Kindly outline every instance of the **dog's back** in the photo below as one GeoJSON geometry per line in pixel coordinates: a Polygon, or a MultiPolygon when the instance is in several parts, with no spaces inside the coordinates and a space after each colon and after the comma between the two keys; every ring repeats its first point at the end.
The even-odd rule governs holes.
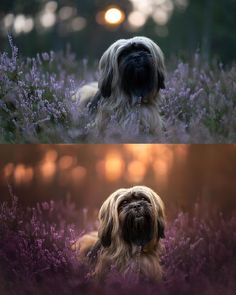
{"type": "Polygon", "coordinates": [[[76,251],[78,259],[80,260],[84,260],[88,255],[88,254],[98,241],[98,233],[94,231],[92,232],[91,232],[82,236],[71,246],[72,250],[76,251]]]}
{"type": "Polygon", "coordinates": [[[98,84],[97,82],[93,82],[88,84],[87,84],[83,86],[79,89],[75,95],[75,99],[79,99],[79,105],[81,109],[84,107],[86,107],[88,104],[93,98],[97,92],[98,90],[98,84]]]}

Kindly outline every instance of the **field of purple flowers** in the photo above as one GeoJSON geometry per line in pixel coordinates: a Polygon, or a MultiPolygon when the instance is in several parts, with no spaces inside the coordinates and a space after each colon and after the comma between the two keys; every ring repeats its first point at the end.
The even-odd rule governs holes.
{"type": "MultiPolygon", "coordinates": [[[[87,70],[87,60],[77,61],[75,56],[69,52],[63,53],[42,53],[33,58],[20,58],[17,48],[9,36],[11,53],[4,52],[0,53],[0,143],[59,143],[100,142],[109,141],[109,139],[88,137],[88,128],[91,118],[78,110],[78,101],[71,99],[82,85],[96,77],[96,71],[87,70]]],[[[168,73],[167,77],[166,88],[162,93],[162,99],[160,103],[161,113],[164,119],[166,132],[162,141],[168,143],[227,143],[236,142],[236,86],[236,65],[226,66],[216,62],[206,63],[201,60],[197,53],[191,62],[167,62],[168,73]]],[[[147,138],[141,141],[156,142],[157,138],[147,138]]]]}
{"type": "Polygon", "coordinates": [[[164,278],[162,282],[156,285],[145,283],[139,285],[131,284],[121,280],[114,271],[103,286],[96,285],[87,275],[87,270],[77,262],[75,253],[71,249],[71,244],[80,235],[82,231],[91,229],[96,226],[87,222],[88,209],[78,210],[71,201],[57,202],[45,202],[36,204],[35,207],[22,207],[19,200],[13,195],[9,201],[0,203],[0,294],[94,294],[96,286],[96,294],[129,294],[133,291],[137,294],[200,294],[235,294],[236,288],[236,219],[234,215],[226,217],[216,210],[207,211],[205,206],[195,205],[191,213],[180,212],[175,218],[168,219],[166,237],[163,241],[163,249],[161,260],[164,271],[164,278]]]}

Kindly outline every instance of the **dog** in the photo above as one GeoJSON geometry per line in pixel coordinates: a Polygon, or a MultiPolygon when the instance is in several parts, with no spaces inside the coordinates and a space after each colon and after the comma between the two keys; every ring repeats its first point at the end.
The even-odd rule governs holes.
{"type": "Polygon", "coordinates": [[[165,88],[165,73],[164,56],[160,47],[149,38],[140,36],[129,39],[121,39],[112,44],[104,53],[101,58],[99,64],[99,76],[98,83],[93,83],[85,85],[80,89],[76,95],[79,100],[79,108],[83,111],[84,107],[87,107],[89,116],[93,122],[90,125],[95,135],[99,135],[103,136],[114,132],[124,138],[127,133],[128,139],[134,140],[143,135],[148,135],[160,137],[162,135],[163,123],[159,109],[159,90],[165,88]]]}
{"type": "Polygon", "coordinates": [[[162,200],[152,189],[145,186],[136,186],[126,189],[119,189],[110,195],[103,204],[99,212],[99,224],[98,231],[83,235],[73,246],[73,250],[77,250],[79,261],[89,264],[93,268],[92,275],[99,281],[104,281],[111,271],[111,268],[115,269],[124,279],[131,276],[136,278],[139,281],[143,279],[153,281],[157,281],[161,280],[162,274],[162,269],[159,262],[160,246],[160,239],[164,238],[165,220],[164,205],[162,200]]]}

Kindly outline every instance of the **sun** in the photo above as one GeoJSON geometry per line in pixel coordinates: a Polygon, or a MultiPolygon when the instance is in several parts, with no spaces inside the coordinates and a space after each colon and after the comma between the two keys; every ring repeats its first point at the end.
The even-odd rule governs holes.
{"type": "Polygon", "coordinates": [[[111,25],[117,25],[122,23],[125,17],[124,14],[124,12],[118,8],[113,7],[108,9],[107,9],[105,13],[104,18],[107,23],[111,25]]]}

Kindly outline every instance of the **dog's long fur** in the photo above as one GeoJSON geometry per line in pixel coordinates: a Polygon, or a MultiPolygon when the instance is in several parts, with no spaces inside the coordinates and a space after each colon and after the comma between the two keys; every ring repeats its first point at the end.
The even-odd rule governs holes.
{"type": "Polygon", "coordinates": [[[131,275],[135,276],[139,279],[148,279],[154,281],[160,280],[162,275],[162,270],[159,261],[160,243],[160,239],[164,237],[165,218],[163,202],[159,196],[151,189],[145,186],[137,186],[126,189],[119,189],[109,196],[103,204],[99,212],[99,223],[98,233],[94,232],[82,236],[72,247],[78,250],[78,256],[79,260],[90,264],[94,268],[93,275],[99,280],[104,280],[110,271],[112,266],[124,277],[131,275]]]}
{"type": "Polygon", "coordinates": [[[108,129],[113,127],[121,134],[128,132],[136,136],[143,134],[147,134],[160,136],[162,132],[162,120],[159,113],[159,90],[165,87],[165,74],[164,57],[160,47],[147,37],[136,37],[129,39],[121,39],[112,44],[104,53],[101,58],[99,64],[99,79],[97,84],[93,83],[83,86],[76,95],[80,100],[80,108],[82,109],[87,105],[94,124],[91,124],[98,134],[104,134],[108,129]]]}

